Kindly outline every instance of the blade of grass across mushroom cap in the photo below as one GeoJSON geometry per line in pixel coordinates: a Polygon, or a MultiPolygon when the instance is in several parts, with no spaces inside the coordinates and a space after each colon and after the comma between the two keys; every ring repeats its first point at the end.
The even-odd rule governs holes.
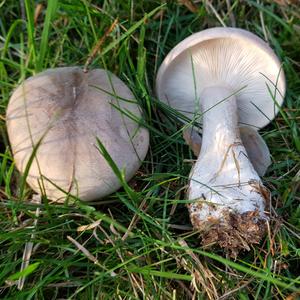
{"type": "MultiPolygon", "coordinates": [[[[176,46],[167,56],[161,66],[157,75],[156,88],[159,99],[166,102],[196,122],[203,124],[203,133],[200,154],[191,172],[188,193],[188,198],[195,201],[189,205],[189,209],[191,220],[195,228],[201,231],[204,244],[212,244],[216,243],[225,248],[234,256],[242,249],[249,249],[249,244],[258,243],[264,232],[266,216],[264,210],[268,194],[250,161],[240,135],[239,125],[246,125],[259,129],[267,124],[274,118],[283,100],[285,89],[285,78],[278,59],[268,45],[255,35],[242,29],[228,28],[213,28],[195,34],[189,37],[176,46]]],[[[248,144],[249,151],[253,152],[248,144]]]]}
{"type": "Polygon", "coordinates": [[[140,166],[148,150],[149,140],[148,132],[145,128],[141,128],[137,122],[141,117],[141,111],[132,93],[122,81],[111,73],[105,70],[98,69],[85,73],[78,67],[66,67],[48,70],[28,79],[17,88],[11,97],[7,110],[7,125],[9,137],[17,168],[23,173],[35,145],[42,139],[30,169],[27,181],[35,191],[39,192],[42,185],[49,199],[57,201],[64,201],[66,195],[63,191],[73,194],[86,201],[91,201],[99,199],[117,190],[120,186],[120,182],[98,150],[97,146],[96,137],[101,141],[117,165],[121,169],[125,168],[126,180],[130,179],[140,166]]]}

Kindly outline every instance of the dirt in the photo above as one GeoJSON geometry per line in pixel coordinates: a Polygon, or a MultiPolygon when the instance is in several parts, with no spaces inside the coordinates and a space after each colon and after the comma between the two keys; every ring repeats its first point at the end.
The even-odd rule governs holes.
{"type": "Polygon", "coordinates": [[[193,227],[201,233],[202,243],[203,246],[210,247],[218,246],[224,249],[231,257],[236,258],[239,252],[243,250],[250,250],[250,245],[255,244],[259,244],[266,231],[266,221],[260,218],[258,211],[252,211],[241,214],[235,213],[228,210],[224,210],[222,219],[210,218],[205,221],[197,220],[196,216],[192,214],[192,218],[191,220],[193,227]]]}

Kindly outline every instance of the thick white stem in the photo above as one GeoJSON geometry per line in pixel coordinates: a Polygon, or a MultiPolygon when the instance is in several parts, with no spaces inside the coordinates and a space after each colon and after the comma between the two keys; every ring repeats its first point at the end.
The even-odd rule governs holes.
{"type": "Polygon", "coordinates": [[[196,201],[189,205],[191,220],[195,228],[201,229],[209,223],[217,223],[228,222],[225,220],[228,214],[234,214],[240,216],[252,214],[251,222],[255,224],[256,220],[260,220],[265,218],[264,210],[265,206],[265,200],[263,191],[265,190],[259,177],[248,158],[246,150],[242,143],[238,127],[238,110],[235,96],[231,90],[224,87],[215,86],[204,89],[200,97],[201,108],[204,113],[203,118],[203,137],[201,151],[197,161],[191,173],[188,194],[188,198],[196,201]]]}

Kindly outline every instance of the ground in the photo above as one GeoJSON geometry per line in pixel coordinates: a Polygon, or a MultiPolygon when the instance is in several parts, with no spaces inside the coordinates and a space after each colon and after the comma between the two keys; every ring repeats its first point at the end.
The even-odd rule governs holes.
{"type": "Polygon", "coordinates": [[[194,1],[114,0],[110,1],[68,0],[34,1],[26,0],[1,0],[0,5],[0,92],[1,105],[0,184],[0,299],[297,299],[300,281],[300,221],[299,194],[300,182],[300,132],[299,128],[300,104],[300,2],[291,0],[261,1],[194,1]],[[176,112],[164,106],[155,98],[154,83],[158,67],[171,48],[190,34],[213,26],[234,26],[249,30],[268,41],[283,63],[288,87],[284,105],[275,120],[260,132],[270,149],[273,162],[262,180],[271,192],[270,219],[267,234],[260,243],[246,252],[241,252],[235,260],[218,248],[201,247],[199,234],[192,230],[187,211],[185,194],[190,170],[195,157],[184,141],[176,112]],[[77,200],[73,205],[55,205],[44,199],[38,207],[33,203],[34,195],[14,166],[5,126],[5,111],[12,91],[22,80],[50,67],[84,65],[89,60],[89,68],[106,68],[120,77],[131,89],[142,107],[145,120],[144,124],[150,131],[150,150],[139,171],[127,186],[105,199],[99,205],[88,205],[77,200]],[[20,273],[25,245],[32,248],[29,266],[20,273]],[[101,39],[101,45],[92,56],[93,50],[101,39]]]}

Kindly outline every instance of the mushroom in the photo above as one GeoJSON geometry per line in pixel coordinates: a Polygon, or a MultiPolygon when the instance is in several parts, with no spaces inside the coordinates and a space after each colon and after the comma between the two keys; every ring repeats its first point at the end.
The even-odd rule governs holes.
{"type": "Polygon", "coordinates": [[[96,138],[100,140],[119,169],[124,169],[126,181],[130,179],[140,166],[147,152],[149,144],[149,138],[148,131],[137,123],[141,117],[141,111],[133,95],[126,85],[117,77],[106,70],[96,69],[85,73],[78,67],[64,67],[47,70],[27,79],[13,92],[8,105],[6,118],[9,138],[16,166],[23,175],[29,163],[29,172],[26,179],[29,185],[38,193],[45,193],[49,199],[59,202],[63,202],[69,192],[84,201],[92,201],[100,199],[117,190],[121,185],[120,181],[98,149],[96,138]],[[32,154],[34,158],[31,163],[32,154]]]}
{"type": "MultiPolygon", "coordinates": [[[[268,147],[266,143],[256,130],[250,127],[246,126],[239,126],[240,137],[245,148],[247,152],[248,157],[258,175],[263,176],[266,172],[271,163],[270,153],[268,147]]],[[[185,141],[189,146],[193,152],[195,156],[199,157],[202,142],[202,138],[196,129],[192,127],[189,127],[183,130],[183,137],[185,141]]]]}
{"type": "Polygon", "coordinates": [[[267,217],[264,210],[269,197],[269,192],[263,185],[258,173],[263,174],[270,162],[268,151],[256,131],[268,124],[275,116],[283,101],[285,90],[285,79],[279,60],[269,46],[257,36],[245,30],[234,28],[212,28],[194,34],[182,41],[167,55],[159,69],[156,82],[156,90],[158,98],[190,118],[196,127],[202,126],[202,140],[190,134],[191,144],[195,142],[201,150],[189,176],[188,199],[192,201],[188,206],[190,217],[193,227],[201,232],[203,245],[218,244],[235,257],[240,250],[245,249],[250,250],[249,245],[259,242],[265,231],[267,217]],[[262,166],[257,163],[255,168],[249,159],[251,153],[252,160],[258,158],[254,147],[243,145],[239,125],[248,126],[244,136],[252,136],[259,149],[257,153],[263,153],[262,166]]]}

